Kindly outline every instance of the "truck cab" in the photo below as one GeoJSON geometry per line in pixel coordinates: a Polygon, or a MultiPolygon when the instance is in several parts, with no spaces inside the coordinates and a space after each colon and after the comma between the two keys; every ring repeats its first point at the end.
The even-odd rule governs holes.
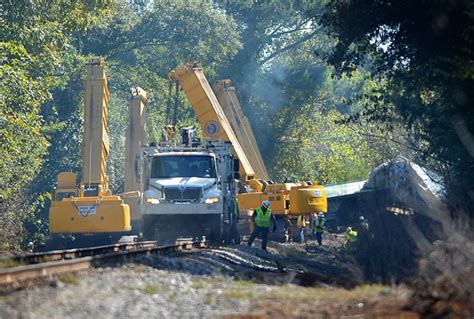
{"type": "Polygon", "coordinates": [[[151,165],[149,185],[148,189],[144,194],[146,202],[151,204],[158,201],[162,203],[173,204],[213,204],[221,201],[222,191],[219,189],[216,159],[216,155],[211,152],[168,152],[155,154],[151,160],[151,165]]]}
{"type": "Polygon", "coordinates": [[[193,238],[205,236],[210,240],[221,240],[232,219],[229,215],[236,195],[235,187],[234,158],[232,154],[232,144],[220,141],[204,141],[206,142],[179,143],[175,144],[167,142],[160,143],[156,146],[142,148],[142,157],[139,163],[139,177],[143,176],[145,188],[140,210],[142,216],[144,238],[152,240],[156,240],[161,244],[173,243],[179,238],[193,238]]]}

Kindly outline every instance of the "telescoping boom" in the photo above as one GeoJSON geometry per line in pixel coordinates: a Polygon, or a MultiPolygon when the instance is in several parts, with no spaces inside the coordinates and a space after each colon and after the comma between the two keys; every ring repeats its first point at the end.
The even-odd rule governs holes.
{"type": "Polygon", "coordinates": [[[71,172],[61,172],[57,178],[57,186],[49,213],[49,225],[51,233],[93,233],[131,231],[129,206],[123,202],[122,197],[112,195],[108,185],[109,180],[106,171],[106,161],[109,154],[109,141],[107,125],[108,115],[108,99],[109,95],[105,70],[105,62],[102,58],[87,62],[87,75],[84,84],[84,126],[82,150],[82,178],[78,189],[76,183],[76,175],[71,172]]]}
{"type": "Polygon", "coordinates": [[[204,138],[212,138],[231,142],[237,156],[241,163],[241,180],[245,185],[245,191],[238,194],[237,199],[241,211],[252,211],[260,205],[264,199],[271,202],[272,212],[278,215],[307,215],[317,212],[327,212],[327,200],[324,186],[310,182],[288,183],[275,183],[269,180],[267,171],[260,154],[254,135],[246,117],[241,110],[235,90],[231,85],[230,80],[222,80],[217,82],[213,91],[207,80],[202,69],[190,63],[169,73],[169,79],[179,81],[200,123],[204,138]]]}

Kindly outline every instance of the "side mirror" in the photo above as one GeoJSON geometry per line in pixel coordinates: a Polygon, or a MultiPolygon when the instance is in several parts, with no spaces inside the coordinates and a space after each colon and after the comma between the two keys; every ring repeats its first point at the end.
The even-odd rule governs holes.
{"type": "Polygon", "coordinates": [[[240,160],[236,158],[234,158],[233,163],[233,171],[235,172],[239,172],[240,170],[240,160]]]}
{"type": "Polygon", "coordinates": [[[238,158],[234,158],[233,161],[233,178],[236,179],[240,179],[240,160],[238,158]]]}

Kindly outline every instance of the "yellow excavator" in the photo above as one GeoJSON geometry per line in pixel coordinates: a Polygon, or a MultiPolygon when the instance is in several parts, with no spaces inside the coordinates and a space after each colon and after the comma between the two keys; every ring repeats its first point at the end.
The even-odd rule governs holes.
{"type": "Polygon", "coordinates": [[[113,195],[108,185],[109,180],[106,171],[106,161],[109,154],[109,141],[107,125],[108,113],[108,99],[109,95],[105,70],[105,61],[101,58],[89,61],[86,65],[87,75],[84,84],[84,125],[82,151],[82,175],[79,187],[77,186],[76,175],[71,172],[61,172],[57,177],[57,185],[49,212],[49,227],[52,234],[64,233],[86,233],[90,234],[127,232],[131,230],[130,210],[129,205],[125,204],[121,196],[113,195]]]}
{"type": "Polygon", "coordinates": [[[202,69],[191,63],[189,63],[169,73],[170,80],[178,81],[194,110],[199,121],[204,139],[215,139],[231,142],[234,148],[235,154],[240,161],[240,180],[242,184],[241,191],[237,196],[240,211],[249,213],[261,205],[263,200],[270,200],[272,211],[275,215],[304,216],[319,212],[327,212],[327,200],[324,186],[309,182],[291,183],[275,183],[269,180],[267,171],[262,159],[259,149],[249,122],[243,113],[238,101],[235,88],[231,86],[231,80],[216,81],[213,90],[207,80],[202,69]]]}

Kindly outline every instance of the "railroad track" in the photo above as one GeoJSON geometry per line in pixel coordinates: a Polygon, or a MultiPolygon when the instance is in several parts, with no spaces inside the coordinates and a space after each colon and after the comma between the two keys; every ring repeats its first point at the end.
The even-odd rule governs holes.
{"type": "Polygon", "coordinates": [[[99,266],[105,263],[117,263],[130,261],[138,257],[149,255],[169,255],[173,253],[188,250],[195,248],[205,248],[208,243],[204,240],[197,240],[183,239],[177,241],[175,245],[159,246],[154,241],[119,244],[87,248],[52,251],[18,256],[10,258],[4,258],[0,259],[0,264],[11,266],[7,268],[0,268],[0,290],[5,287],[9,287],[14,283],[46,277],[57,274],[77,271],[99,266]]]}

